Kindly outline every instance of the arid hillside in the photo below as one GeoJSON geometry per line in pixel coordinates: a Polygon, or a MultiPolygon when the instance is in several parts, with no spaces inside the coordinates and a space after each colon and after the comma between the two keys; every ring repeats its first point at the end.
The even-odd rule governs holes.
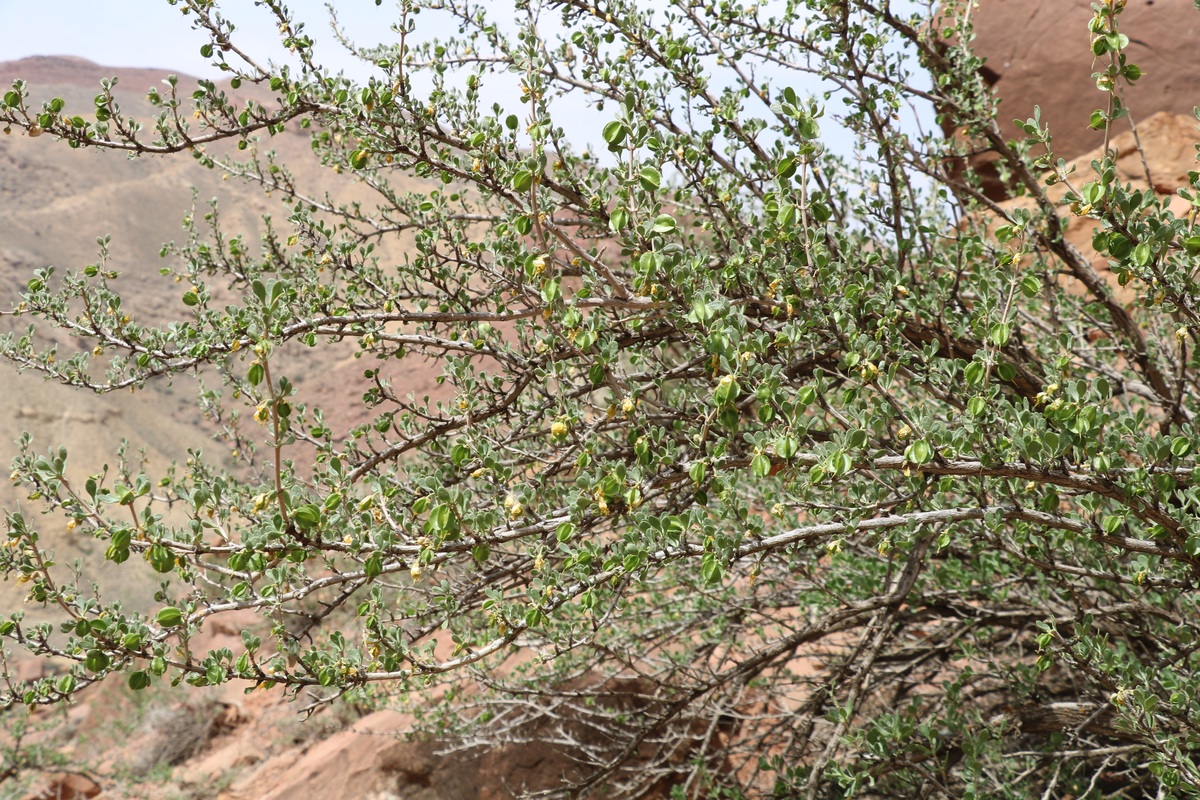
{"type": "MultiPolygon", "coordinates": [[[[110,236],[108,267],[121,274],[116,282],[129,315],[152,322],[175,318],[187,312],[171,258],[160,256],[164,244],[186,238],[181,222],[189,214],[200,220],[216,198],[224,231],[252,243],[260,238],[265,214],[283,222],[289,214],[280,192],[271,193],[217,169],[205,169],[186,155],[131,158],[120,152],[70,149],[45,137],[32,138],[15,132],[0,136],[0,309],[11,310],[34,270],[54,266],[57,275],[97,262],[98,237],[110,236]]],[[[200,416],[195,379],[152,383],[143,389],[98,395],[50,382],[31,372],[19,374],[6,363],[0,388],[5,413],[0,415],[0,464],[7,465],[17,450],[16,440],[27,431],[37,452],[61,445],[69,447],[69,474],[81,477],[115,465],[114,457],[124,440],[133,459],[143,450],[150,474],[160,473],[173,460],[186,458],[189,449],[229,448],[212,440],[213,428],[200,416]]],[[[0,64],[0,84],[23,78],[36,99],[63,98],[65,115],[89,115],[102,79],[117,77],[116,95],[125,112],[149,122],[155,111],[145,98],[151,86],[166,92],[165,73],[143,69],[116,69],[69,57],[38,57],[0,64]]],[[[361,405],[363,364],[350,358],[341,360],[327,347],[298,352],[286,365],[302,401],[322,408],[342,431],[369,418],[361,405]]],[[[307,134],[296,128],[262,142],[260,150],[274,149],[291,168],[300,187],[341,200],[366,199],[367,190],[352,179],[322,168],[310,151],[307,134]]],[[[419,395],[433,392],[439,367],[428,363],[406,363],[402,387],[419,395]]],[[[60,561],[82,556],[89,569],[103,569],[102,555],[64,533],[60,561]]],[[[39,335],[56,342],[64,356],[90,345],[39,329],[39,335]]],[[[0,508],[17,509],[23,497],[6,482],[0,485],[0,508]]],[[[23,330],[31,320],[0,317],[0,330],[23,330]]],[[[190,92],[196,79],[180,75],[179,92],[190,92]]],[[[9,604],[18,596],[12,587],[1,588],[0,599],[9,604]]],[[[219,375],[200,376],[210,388],[220,386],[219,375]]],[[[382,259],[398,256],[381,248],[382,259]]]]}

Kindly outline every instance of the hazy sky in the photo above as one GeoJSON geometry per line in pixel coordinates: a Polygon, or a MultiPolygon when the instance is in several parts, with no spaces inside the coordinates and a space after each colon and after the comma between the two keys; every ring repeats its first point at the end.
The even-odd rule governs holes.
{"type": "MultiPolygon", "coordinates": [[[[164,0],[0,0],[0,62],[35,55],[76,55],[109,67],[147,67],[211,78],[223,77],[198,53],[207,38],[191,28],[190,18],[164,0]]],[[[306,32],[315,39],[317,62],[362,82],[376,69],[349,56],[330,32],[326,0],[286,0],[297,21],[306,21],[306,32]]],[[[339,22],[352,41],[367,46],[397,40],[390,27],[398,18],[395,0],[386,0],[378,7],[374,0],[335,0],[339,22]]],[[[220,8],[238,27],[237,42],[256,58],[285,59],[272,15],[249,0],[221,0],[220,8]]],[[[560,108],[559,121],[578,145],[597,145],[596,131],[611,114],[598,122],[581,98],[573,95],[560,108]]],[[[520,111],[515,83],[506,75],[492,78],[488,94],[509,110],[520,111]]],[[[424,14],[417,29],[424,36],[448,36],[455,32],[443,16],[424,14]]],[[[825,145],[849,155],[854,143],[838,131],[831,118],[825,118],[825,145]]],[[[800,92],[820,90],[820,84],[809,75],[780,75],[800,92]]],[[[922,109],[927,124],[933,119],[930,110],[922,109]]],[[[644,0],[652,6],[659,0],[644,0]]],[[[830,110],[839,110],[834,101],[830,110]]]]}
{"type": "MultiPolygon", "coordinates": [[[[163,0],[0,0],[0,62],[35,55],[75,55],[112,67],[149,67],[207,77],[220,76],[198,52],[207,39],[200,33],[191,29],[189,18],[163,0]]],[[[237,35],[249,53],[283,55],[271,15],[250,0],[222,0],[221,9],[239,28],[237,35]]],[[[395,4],[389,1],[377,7],[374,0],[337,0],[338,19],[349,34],[363,44],[374,44],[391,38],[388,27],[396,18],[395,4]]],[[[336,69],[362,74],[366,71],[333,40],[329,27],[325,0],[290,0],[287,4],[297,20],[307,21],[306,31],[318,42],[318,60],[336,69]]]]}

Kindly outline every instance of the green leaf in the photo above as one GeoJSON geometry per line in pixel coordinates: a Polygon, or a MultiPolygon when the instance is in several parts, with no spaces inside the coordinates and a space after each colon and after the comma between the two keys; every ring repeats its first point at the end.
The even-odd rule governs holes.
{"type": "Polygon", "coordinates": [[[250,366],[248,370],[247,377],[248,382],[253,386],[257,386],[262,382],[264,375],[264,368],[262,363],[255,361],[250,366]]]}
{"type": "Polygon", "coordinates": [[[183,624],[183,616],[181,611],[177,608],[168,606],[160,610],[157,615],[156,619],[159,625],[165,628],[171,628],[178,627],[183,624]]]}
{"type": "Polygon", "coordinates": [[[923,440],[917,440],[910,444],[906,449],[904,454],[907,461],[913,464],[924,464],[931,460],[933,453],[933,449],[927,441],[923,440]]]}
{"type": "Polygon", "coordinates": [[[610,215],[610,227],[614,232],[618,232],[622,230],[628,225],[629,219],[629,213],[623,208],[615,208],[610,215]]]}
{"type": "Polygon", "coordinates": [[[667,214],[660,214],[655,219],[652,228],[652,233],[669,233],[675,231],[677,227],[676,220],[671,216],[667,214]]]}
{"type": "Polygon", "coordinates": [[[519,192],[524,192],[528,190],[532,184],[533,176],[531,172],[523,169],[518,171],[513,175],[511,183],[513,190],[519,192]]]}
{"type": "Polygon", "coordinates": [[[1154,253],[1148,242],[1141,242],[1134,248],[1132,260],[1135,265],[1143,268],[1148,266],[1154,261],[1154,253]]]}
{"type": "Polygon", "coordinates": [[[986,372],[986,368],[984,363],[980,361],[973,361],[964,367],[964,378],[969,385],[977,385],[981,383],[986,372]]]}
{"type": "Polygon", "coordinates": [[[770,474],[772,466],[770,458],[764,454],[760,454],[751,460],[751,473],[760,478],[766,477],[770,474]]]}
{"type": "Polygon", "coordinates": [[[785,459],[790,459],[799,451],[799,440],[794,436],[789,434],[782,437],[776,441],[775,448],[776,454],[785,459]]]}
{"type": "Polygon", "coordinates": [[[714,401],[719,407],[728,405],[736,400],[740,394],[740,385],[732,376],[728,375],[722,378],[718,383],[713,393],[714,401]]]}
{"type": "Polygon", "coordinates": [[[364,564],[364,573],[367,578],[375,578],[382,574],[383,570],[383,557],[381,553],[376,552],[371,554],[364,564]]]}
{"type": "Polygon", "coordinates": [[[602,135],[605,141],[610,147],[614,147],[618,145],[624,140],[628,133],[628,129],[625,124],[619,121],[612,121],[605,125],[602,131],[602,135]]]}
{"type": "Polygon", "coordinates": [[[310,530],[320,525],[322,516],[320,507],[314,504],[304,504],[294,509],[292,513],[292,519],[300,530],[310,530]]]}
{"type": "Polygon", "coordinates": [[[993,325],[989,333],[989,341],[998,347],[1002,348],[1006,346],[1010,337],[1010,325],[1004,321],[993,325]]]}
{"type": "Polygon", "coordinates": [[[718,584],[722,581],[724,573],[723,566],[714,554],[710,553],[706,553],[702,560],[701,573],[705,583],[710,586],[718,584]]]}
{"type": "Polygon", "coordinates": [[[658,170],[651,166],[647,166],[642,169],[639,176],[639,182],[642,188],[649,192],[653,192],[659,189],[661,181],[661,175],[658,170]]]}
{"type": "Polygon", "coordinates": [[[360,149],[352,152],[349,157],[349,162],[352,168],[357,169],[362,169],[366,167],[369,159],[369,154],[366,150],[360,149]]]}
{"type": "Polygon", "coordinates": [[[91,672],[100,672],[106,669],[110,664],[110,660],[107,654],[100,650],[95,649],[87,652],[84,663],[85,668],[91,672]]]}

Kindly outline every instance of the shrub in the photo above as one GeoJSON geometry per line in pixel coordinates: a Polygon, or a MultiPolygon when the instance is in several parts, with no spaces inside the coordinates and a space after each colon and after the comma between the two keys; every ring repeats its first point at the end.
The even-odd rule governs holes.
{"type": "MultiPolygon", "coordinates": [[[[200,453],[168,474],[98,474],[82,486],[65,479],[66,449],[39,456],[26,444],[13,473],[34,498],[99,539],[111,561],[162,573],[153,614],[131,613],[108,586],[98,599],[52,561],[30,520],[10,512],[2,564],[36,602],[60,608],[62,625],[28,624],[16,611],[0,627],[12,646],[75,662],[68,674],[3,690],[5,704],[58,704],[115,672],[137,689],[158,681],[279,687],[327,701],[347,693],[405,695],[437,734],[493,744],[534,737],[578,759],[562,792],[712,796],[1006,797],[1192,794],[1199,785],[1195,584],[1200,557],[1197,476],[1197,173],[1181,219],[1154,193],[1119,182],[1112,152],[1073,175],[1031,108],[1023,142],[1004,141],[970,47],[969,15],[948,1],[935,18],[863,0],[779,4],[522,2],[494,13],[457,0],[401,0],[394,40],[356,53],[373,65],[364,84],[322,70],[303,25],[272,2],[292,66],[262,68],[209,0],[183,0],[230,86],[205,81],[191,98],[153,93],[162,115],[138,129],[104,87],[87,119],[14,83],[1,112],[6,126],[75,146],[192,155],[285,197],[287,230],[267,229],[259,252],[195,234],[179,252],[182,304],[170,325],[129,318],[104,267],[33,276],[17,311],[86,341],[82,354],[59,362],[32,334],[3,340],[9,361],[102,392],[199,370],[224,381],[203,406],[258,451],[232,472],[200,453]],[[370,424],[338,429],[285,374],[282,347],[355,347],[370,378],[370,424]],[[284,166],[256,153],[255,137],[300,125],[312,134],[312,158],[370,189],[372,202],[334,203],[297,187],[284,166]],[[251,607],[274,625],[244,634],[244,647],[196,653],[186,643],[215,617],[251,607]],[[1023,202],[994,204],[956,164],[972,148],[988,148],[1023,202]],[[409,398],[392,365],[425,356],[443,365],[443,394],[409,398]],[[1065,213],[1097,224],[1093,243],[1133,305],[1064,238],[1065,213]],[[933,109],[965,133],[951,142],[918,130],[933,109]],[[347,616],[340,630],[283,624],[292,613],[347,616]],[[452,19],[458,35],[437,41],[422,33],[432,14],[452,19]],[[377,241],[408,241],[403,259],[380,260],[377,241]],[[493,101],[506,80],[520,88],[520,110],[493,101]],[[271,102],[242,101],[238,89],[269,86],[271,102]],[[566,126],[588,126],[588,152],[566,126]]],[[[1097,3],[1091,27],[1100,94],[1092,125],[1115,132],[1127,115],[1121,87],[1140,77],[1117,26],[1123,2],[1097,3]]]]}

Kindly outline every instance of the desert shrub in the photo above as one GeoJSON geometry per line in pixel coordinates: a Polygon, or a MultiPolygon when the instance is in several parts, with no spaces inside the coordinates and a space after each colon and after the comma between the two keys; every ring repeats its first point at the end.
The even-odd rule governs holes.
{"type": "MultiPolygon", "coordinates": [[[[61,625],[31,624],[15,611],[0,626],[11,647],[75,662],[67,675],[3,689],[7,705],[59,703],[116,672],[137,689],[159,681],[274,687],[319,700],[375,693],[406,699],[431,734],[489,746],[532,737],[576,758],[563,794],[866,797],[1172,796],[1199,787],[1195,584],[1200,563],[1197,475],[1197,173],[1180,193],[1191,209],[1177,217],[1163,197],[1117,180],[1113,151],[1072,173],[1034,109],[1019,109],[1026,141],[1005,141],[973,53],[966,2],[900,9],[898,3],[521,2],[494,10],[455,0],[400,0],[394,35],[381,47],[356,49],[372,76],[357,84],[316,64],[308,29],[271,1],[292,64],[271,68],[253,59],[214,2],[181,0],[229,83],[202,82],[194,94],[155,90],[160,116],[135,126],[104,86],[83,116],[19,82],[4,96],[3,124],[52,144],[192,156],[281,196],[288,217],[263,228],[261,246],[193,226],[168,263],[183,287],[177,318],[166,325],[129,316],[121,305],[121,282],[105,264],[33,276],[13,312],[84,340],[80,355],[59,359],[32,334],[3,339],[8,361],[95,392],[132,388],[196,370],[221,378],[200,404],[243,459],[231,468],[206,452],[162,476],[131,468],[69,482],[64,449],[21,451],[13,478],[103,544],[111,561],[162,573],[153,614],[132,613],[108,585],[96,595],[51,560],[31,519],[10,511],[2,564],[36,602],[61,609],[61,625]],[[283,353],[338,346],[361,355],[370,423],[341,427],[289,380],[283,353]],[[274,133],[299,127],[311,134],[311,157],[365,194],[339,203],[262,151],[274,133]],[[199,652],[186,644],[215,617],[259,608],[269,630],[245,632],[242,647],[199,652]],[[993,203],[962,165],[965,152],[986,148],[1018,200],[993,203]],[[440,394],[410,397],[403,370],[426,356],[442,365],[440,394]],[[1077,219],[1096,225],[1091,261],[1063,238],[1077,219]],[[962,134],[948,141],[927,129],[935,113],[962,134]],[[352,610],[340,628],[293,623],[352,610]],[[455,35],[435,40],[423,25],[449,19],[455,35]]],[[[1122,86],[1141,77],[1117,28],[1123,2],[1102,2],[1091,23],[1098,89],[1093,126],[1115,134],[1129,121],[1122,86]]]]}

